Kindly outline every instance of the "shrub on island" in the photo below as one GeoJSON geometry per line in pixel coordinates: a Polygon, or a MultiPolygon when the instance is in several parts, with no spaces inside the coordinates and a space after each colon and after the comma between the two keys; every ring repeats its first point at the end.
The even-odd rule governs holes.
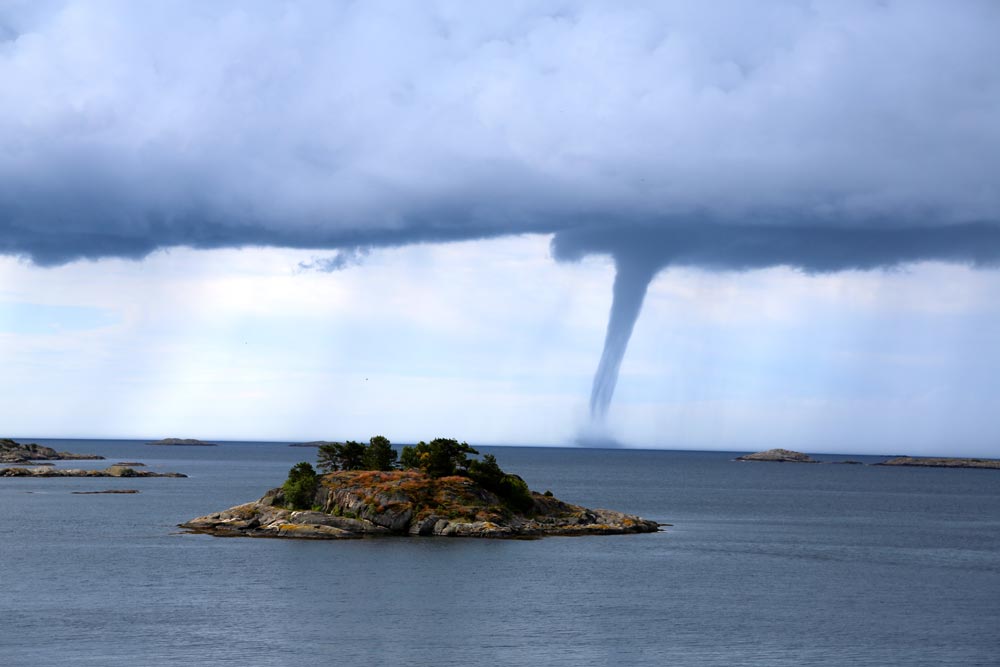
{"type": "Polygon", "coordinates": [[[318,467],[325,472],[331,472],[339,470],[372,470],[387,471],[396,468],[397,452],[393,449],[389,440],[383,436],[373,436],[367,445],[351,440],[341,443],[332,443],[320,445],[318,449],[318,467]]]}
{"type": "Polygon", "coordinates": [[[285,500],[285,506],[291,509],[310,509],[319,484],[318,476],[310,463],[306,462],[301,462],[292,467],[286,480],[282,487],[285,500]]]}
{"type": "MultiPolygon", "coordinates": [[[[372,470],[387,471],[401,468],[418,470],[432,478],[459,476],[469,478],[498,497],[512,509],[521,512],[530,511],[533,505],[531,493],[523,479],[502,470],[493,455],[487,453],[481,460],[469,457],[479,456],[479,452],[467,443],[447,438],[436,438],[428,443],[423,441],[402,448],[402,454],[398,455],[388,439],[383,436],[373,436],[367,445],[354,441],[338,442],[321,445],[318,449],[318,466],[323,472],[372,470]]],[[[300,482],[293,482],[291,473],[288,483],[297,489],[300,482]]],[[[286,500],[290,507],[292,501],[286,500]]]]}
{"type": "Polygon", "coordinates": [[[437,438],[428,443],[422,441],[413,446],[404,446],[401,458],[402,467],[406,469],[419,469],[432,478],[437,478],[458,475],[468,477],[470,461],[469,455],[479,455],[478,451],[467,444],[453,439],[437,438]]]}

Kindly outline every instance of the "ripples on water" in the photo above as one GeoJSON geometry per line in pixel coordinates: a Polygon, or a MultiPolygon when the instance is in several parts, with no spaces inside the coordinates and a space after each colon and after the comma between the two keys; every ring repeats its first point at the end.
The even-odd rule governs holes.
{"type": "Polygon", "coordinates": [[[154,470],[186,472],[190,479],[0,479],[0,664],[8,667],[63,665],[478,665],[995,665],[1000,648],[1000,474],[996,471],[736,463],[725,453],[494,448],[501,465],[567,501],[628,511],[675,525],[664,534],[507,541],[440,539],[377,539],[336,542],[230,539],[178,534],[175,523],[255,498],[281,482],[292,463],[313,457],[316,450],[235,442],[212,448],[165,448],[124,441],[43,441],[57,448],[100,453],[114,460],[143,460],[154,470]],[[71,495],[70,491],[138,487],[140,495],[71,495]]]}

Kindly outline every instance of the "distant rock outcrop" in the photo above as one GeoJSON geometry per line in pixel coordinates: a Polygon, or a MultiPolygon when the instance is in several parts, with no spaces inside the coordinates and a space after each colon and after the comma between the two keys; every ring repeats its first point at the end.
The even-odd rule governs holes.
{"type": "Polygon", "coordinates": [[[968,458],[922,457],[910,457],[905,456],[893,458],[874,465],[887,466],[941,467],[954,468],[977,468],[1000,469],[1000,460],[992,459],[968,458]]]}
{"type": "Polygon", "coordinates": [[[459,476],[432,478],[418,471],[402,471],[342,471],[324,475],[314,498],[313,510],[294,510],[283,507],[284,495],[281,489],[274,489],[259,500],[188,521],[180,526],[194,532],[223,536],[272,537],[324,539],[353,538],[369,535],[447,536],[504,538],[558,535],[585,535],[657,532],[659,523],[611,510],[593,510],[559,501],[553,497],[535,493],[531,495],[532,505],[528,511],[518,513],[506,506],[500,498],[468,478],[459,476]]]}
{"type": "Polygon", "coordinates": [[[139,494],[141,491],[134,489],[108,489],[110,490],[90,491],[73,491],[72,494],[77,495],[91,495],[114,494],[139,494]]]}
{"type": "Polygon", "coordinates": [[[320,447],[320,446],[336,444],[336,443],[329,441],[309,441],[311,442],[294,443],[290,444],[289,447],[316,448],[320,447]]]}
{"type": "Polygon", "coordinates": [[[160,440],[146,443],[149,445],[170,446],[218,446],[217,444],[194,439],[170,438],[166,438],[160,440]]]}
{"type": "Polygon", "coordinates": [[[35,461],[68,460],[101,460],[105,457],[91,454],[77,454],[69,452],[59,452],[52,448],[34,443],[23,444],[4,437],[0,442],[0,463],[15,464],[23,464],[35,461]]]}
{"type": "Polygon", "coordinates": [[[799,452],[778,448],[737,457],[737,461],[789,462],[800,463],[819,463],[807,455],[799,452]]]}
{"type": "Polygon", "coordinates": [[[162,477],[185,478],[185,474],[173,472],[161,473],[143,470],[136,470],[130,467],[114,465],[102,470],[65,469],[50,467],[24,467],[0,468],[0,477],[30,477],[34,478],[51,477],[162,477]]]}

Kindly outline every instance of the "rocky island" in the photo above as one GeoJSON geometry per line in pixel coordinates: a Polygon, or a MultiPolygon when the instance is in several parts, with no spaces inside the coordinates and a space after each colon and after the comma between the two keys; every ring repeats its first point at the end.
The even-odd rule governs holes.
{"type": "Polygon", "coordinates": [[[735,461],[742,461],[784,462],[803,463],[819,463],[804,453],[778,448],[737,457],[735,461]]]}
{"type": "Polygon", "coordinates": [[[52,448],[34,443],[23,444],[7,438],[1,438],[0,443],[0,463],[15,464],[29,464],[34,461],[71,460],[101,460],[105,457],[91,454],[77,454],[69,452],[59,452],[52,448]]]}
{"type": "Polygon", "coordinates": [[[424,535],[486,537],[532,537],[552,535],[620,534],[658,531],[658,523],[612,510],[592,510],[563,502],[553,497],[532,492],[532,505],[521,511],[514,511],[495,495],[466,477],[452,476],[434,479],[418,471],[343,471],[322,476],[314,500],[315,509],[299,510],[287,508],[287,498],[281,488],[271,490],[259,500],[188,521],[179,525],[193,532],[224,536],[314,538],[326,539],[360,537],[367,535],[424,535]]]}
{"type": "Polygon", "coordinates": [[[952,468],[975,468],[1000,469],[1000,460],[992,459],[968,458],[922,457],[912,457],[905,456],[893,458],[874,465],[885,466],[943,467],[952,468]]]}
{"type": "Polygon", "coordinates": [[[600,535],[657,532],[660,524],[618,511],[585,508],[558,500],[549,493],[530,492],[521,478],[503,472],[489,454],[480,462],[465,455],[478,453],[466,444],[443,439],[404,448],[400,469],[386,439],[376,437],[368,447],[355,443],[335,444],[320,448],[320,467],[331,471],[318,476],[308,462],[295,465],[283,487],[268,491],[261,499],[179,524],[191,532],[225,536],[337,539],[379,535],[506,538],[560,535],[600,535]],[[378,462],[376,447],[382,447],[382,460],[378,462]]]}
{"type": "Polygon", "coordinates": [[[148,445],[161,446],[218,446],[217,444],[194,439],[190,439],[174,438],[173,437],[147,443],[148,445]]]}

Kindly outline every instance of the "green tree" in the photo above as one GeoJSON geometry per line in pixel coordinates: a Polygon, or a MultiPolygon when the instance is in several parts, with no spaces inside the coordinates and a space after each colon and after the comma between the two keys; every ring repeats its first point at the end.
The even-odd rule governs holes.
{"type": "Polygon", "coordinates": [[[307,462],[300,462],[291,468],[289,475],[282,488],[284,493],[286,507],[293,509],[307,509],[311,507],[318,487],[318,479],[316,473],[311,464],[307,462]]]}
{"type": "Polygon", "coordinates": [[[401,467],[405,469],[420,469],[420,460],[418,448],[422,445],[426,447],[426,443],[421,442],[414,446],[403,446],[399,460],[401,467]]]}
{"type": "Polygon", "coordinates": [[[499,493],[501,484],[505,475],[504,471],[498,465],[494,456],[490,454],[486,454],[481,461],[475,460],[471,461],[468,466],[469,477],[483,487],[495,493],[499,493]]]}
{"type": "Polygon", "coordinates": [[[400,460],[401,467],[409,469],[419,469],[432,477],[441,477],[455,475],[463,475],[468,476],[470,463],[469,455],[478,455],[478,451],[467,444],[453,439],[437,438],[428,443],[422,441],[413,446],[404,446],[400,460]]]}
{"type": "Polygon", "coordinates": [[[416,445],[416,453],[418,460],[418,467],[431,477],[441,477],[455,475],[467,475],[469,463],[468,454],[477,455],[477,451],[464,442],[460,443],[455,439],[437,438],[428,443],[421,442],[416,445]]]}
{"type": "Polygon", "coordinates": [[[366,445],[353,441],[347,441],[343,443],[336,443],[319,446],[318,463],[319,467],[327,472],[337,470],[359,470],[366,469],[366,445]]]}
{"type": "Polygon", "coordinates": [[[394,468],[398,455],[388,439],[383,436],[373,436],[370,441],[365,451],[364,458],[365,469],[372,470],[388,471],[394,468]]]}
{"type": "Polygon", "coordinates": [[[350,440],[342,444],[339,451],[340,457],[340,470],[361,470],[365,469],[365,458],[366,448],[364,444],[350,440]]]}
{"type": "Polygon", "coordinates": [[[515,510],[522,513],[529,512],[534,506],[534,500],[527,484],[521,477],[513,474],[505,474],[500,484],[500,490],[497,495],[510,507],[515,510]]]}
{"type": "Polygon", "coordinates": [[[320,445],[318,449],[317,461],[317,465],[323,472],[331,472],[340,469],[340,458],[339,451],[340,443],[332,443],[328,444],[320,445]]]}
{"type": "Polygon", "coordinates": [[[511,508],[519,512],[527,512],[533,508],[534,502],[530,491],[523,479],[516,475],[505,473],[497,463],[494,455],[486,454],[481,461],[474,460],[469,463],[468,470],[469,477],[475,481],[484,488],[494,493],[506,504],[511,508]]]}

